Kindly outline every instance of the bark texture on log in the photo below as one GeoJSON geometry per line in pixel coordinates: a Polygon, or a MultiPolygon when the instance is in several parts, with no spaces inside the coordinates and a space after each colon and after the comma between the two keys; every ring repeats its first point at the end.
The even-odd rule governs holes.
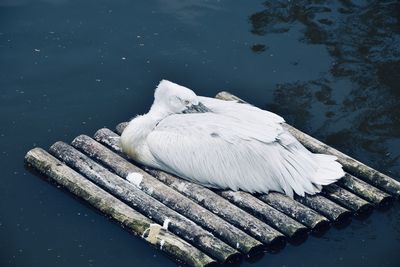
{"type": "Polygon", "coordinates": [[[340,187],[335,184],[331,184],[324,187],[322,193],[330,199],[351,210],[358,214],[368,213],[372,211],[373,207],[370,203],[350,192],[340,187]]]}
{"type": "MultiPolygon", "coordinates": [[[[168,174],[155,170],[151,170],[147,169],[147,172],[172,188],[193,200],[200,205],[206,208],[215,214],[219,215],[220,217],[246,232],[263,243],[275,249],[283,247],[285,243],[283,235],[279,232],[263,222],[237,207],[210,190],[199,185],[191,183],[181,179],[173,177],[168,174]],[[171,178],[169,179],[163,179],[163,174],[171,178]]],[[[108,129],[103,128],[96,132],[95,137],[96,140],[112,148],[117,152],[121,152],[118,139],[118,135],[108,129]]]]}
{"type": "Polygon", "coordinates": [[[218,192],[221,196],[227,199],[236,205],[240,207],[263,220],[290,238],[295,239],[301,238],[301,236],[307,235],[308,229],[307,227],[288,216],[281,212],[273,208],[250,194],[246,192],[240,191],[235,192],[228,190],[218,192]]]}
{"type": "Polygon", "coordinates": [[[283,234],[241,209],[207,188],[173,176],[162,171],[152,169],[148,172],[167,185],[183,194],[229,222],[238,227],[257,239],[273,248],[278,249],[283,247],[285,243],[283,234]]]}
{"type": "Polygon", "coordinates": [[[347,173],[346,173],[345,177],[339,180],[337,184],[346,189],[361,197],[377,206],[386,206],[392,203],[394,198],[390,195],[367,183],[347,173]]]}
{"type": "MultiPolygon", "coordinates": [[[[51,146],[50,152],[69,166],[85,176],[92,181],[127,203],[133,208],[158,223],[162,225],[167,229],[221,262],[226,262],[240,257],[239,252],[234,249],[215,237],[211,234],[185,217],[174,211],[145,193],[130,182],[109,171],[85,155],[69,145],[62,142],[57,142],[51,146]]],[[[136,179],[140,179],[140,175],[135,175],[136,179]]]]}
{"type": "Polygon", "coordinates": [[[228,244],[245,254],[251,254],[256,253],[262,250],[263,245],[258,241],[216,215],[194,202],[150,175],[138,167],[129,162],[106,147],[87,136],[81,135],[73,140],[72,145],[100,163],[120,176],[126,178],[131,173],[138,173],[142,175],[141,180],[136,183],[137,187],[157,200],[203,227],[228,244]]]}
{"type": "Polygon", "coordinates": [[[125,129],[129,122],[123,122],[119,123],[116,127],[116,131],[118,134],[122,134],[123,130],[125,129]]]}
{"type": "MultiPolygon", "coordinates": [[[[328,154],[335,155],[343,166],[345,170],[378,187],[384,191],[391,194],[396,197],[400,197],[400,182],[374,169],[339,151],[304,133],[288,124],[284,123],[284,127],[298,140],[307,148],[311,151],[317,153],[328,154]]],[[[227,92],[223,92],[217,93],[216,98],[224,100],[236,100],[244,103],[244,101],[237,97],[227,92]]]]}
{"type": "Polygon", "coordinates": [[[165,252],[174,259],[189,265],[198,267],[205,266],[212,266],[217,265],[215,261],[204,253],[178,237],[162,228],[162,226],[156,223],[134,210],[124,203],[103,190],[52,156],[47,152],[40,148],[34,148],[27,153],[25,157],[26,161],[37,170],[64,187],[72,193],[88,202],[93,206],[122,224],[134,234],[141,237],[147,242],[155,246],[165,252]]]}
{"type": "MultiPolygon", "coordinates": [[[[247,193],[242,192],[222,191],[221,196],[227,199],[254,214],[283,233],[290,237],[294,237],[294,235],[304,233],[304,225],[296,221],[247,193]],[[242,200],[235,202],[240,199],[234,195],[236,194],[247,194],[247,197],[243,195],[240,198],[242,200]]],[[[211,191],[201,186],[195,185],[196,189],[193,191],[193,184],[184,180],[172,177],[164,172],[160,172],[155,170],[151,170],[150,173],[154,175],[162,181],[179,191],[185,194],[193,194],[192,198],[195,198],[198,203],[204,204],[204,199],[207,199],[210,194],[212,198],[208,199],[207,203],[212,202],[216,195],[212,192],[208,193],[206,192],[211,191]],[[195,197],[199,192],[199,197],[195,197]],[[189,184],[190,189],[187,188],[189,184]]],[[[104,128],[97,131],[95,135],[95,139],[116,151],[121,154],[121,150],[117,134],[108,129],[104,128]]],[[[212,211],[222,213],[218,209],[212,208],[213,203],[209,204],[212,211]]],[[[123,126],[119,128],[122,132],[124,128],[123,126]]],[[[218,203],[222,201],[217,201],[218,203]]]]}
{"type": "Polygon", "coordinates": [[[306,147],[311,151],[317,153],[329,154],[333,155],[337,157],[339,162],[343,165],[345,171],[355,175],[360,178],[376,186],[386,192],[391,194],[396,197],[400,197],[400,182],[358,161],[337,150],[302,132],[289,125],[286,124],[287,129],[291,132],[291,134],[295,137],[306,147]]]}
{"type": "Polygon", "coordinates": [[[259,200],[260,199],[273,207],[278,210],[293,218],[299,222],[316,231],[320,231],[325,229],[329,227],[329,220],[325,217],[319,214],[311,209],[283,194],[275,192],[268,192],[270,193],[259,196],[259,200]]]}
{"type": "MultiPolygon", "coordinates": [[[[267,199],[270,199],[269,205],[294,219],[310,228],[317,230],[318,229],[326,228],[328,224],[328,220],[311,209],[293,200],[288,197],[284,196],[286,201],[280,202],[282,198],[281,194],[269,193],[270,197],[267,199]],[[301,212],[305,212],[302,216],[301,212]]],[[[104,128],[96,132],[95,137],[98,141],[110,147],[121,154],[121,149],[119,143],[118,135],[110,130],[104,128]]],[[[120,127],[120,130],[123,130],[123,127],[120,127]]]]}
{"type": "Polygon", "coordinates": [[[295,200],[314,210],[328,218],[330,220],[336,223],[341,223],[348,220],[351,216],[351,212],[345,208],[326,198],[317,194],[315,195],[306,195],[303,197],[295,196],[295,200]]]}

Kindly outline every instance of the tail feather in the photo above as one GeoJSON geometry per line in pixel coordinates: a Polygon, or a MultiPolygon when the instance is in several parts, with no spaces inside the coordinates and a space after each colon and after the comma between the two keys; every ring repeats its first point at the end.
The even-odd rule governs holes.
{"type": "Polygon", "coordinates": [[[323,154],[313,154],[318,166],[318,168],[314,175],[311,177],[311,181],[315,184],[320,185],[327,185],[335,182],[341,178],[345,175],[345,173],[342,168],[342,165],[335,160],[337,159],[335,156],[323,154]]]}
{"type": "Polygon", "coordinates": [[[314,154],[299,145],[295,143],[283,150],[280,150],[280,154],[281,160],[276,161],[279,166],[281,179],[279,181],[282,191],[290,197],[293,197],[294,191],[297,195],[302,196],[308,194],[312,195],[320,192],[323,186],[333,183],[342,178],[345,174],[340,163],[337,162],[335,156],[323,154],[314,154]]]}

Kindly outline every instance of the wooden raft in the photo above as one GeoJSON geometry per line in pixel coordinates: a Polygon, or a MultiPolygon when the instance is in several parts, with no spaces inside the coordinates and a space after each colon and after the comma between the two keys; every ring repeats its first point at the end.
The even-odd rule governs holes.
{"type": "MultiPolygon", "coordinates": [[[[286,241],[303,242],[310,232],[322,233],[331,225],[350,221],[351,216],[370,213],[374,207],[387,207],[400,196],[400,183],[323,143],[287,124],[283,125],[306,147],[313,152],[336,155],[346,171],[346,176],[335,184],[324,187],[323,192],[317,195],[291,198],[279,193],[272,192],[266,195],[253,195],[241,191],[237,192],[226,190],[214,191],[197,184],[186,181],[164,172],[143,167],[132,162],[122,153],[119,144],[119,136],[127,123],[120,123],[114,132],[105,128],[98,130],[93,138],[83,135],[76,137],[70,145],[62,142],[57,142],[51,146],[48,152],[40,148],[34,148],[27,153],[25,158],[28,164],[123,225],[133,233],[167,254],[178,262],[193,266],[211,266],[238,261],[244,256],[249,257],[269,249],[274,250],[283,248],[286,241]]],[[[220,99],[244,101],[226,92],[220,92],[216,97],[220,99]]]]}

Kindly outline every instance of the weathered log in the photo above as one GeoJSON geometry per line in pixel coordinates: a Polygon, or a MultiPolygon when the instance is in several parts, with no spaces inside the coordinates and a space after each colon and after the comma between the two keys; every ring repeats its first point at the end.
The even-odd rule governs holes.
{"type": "Polygon", "coordinates": [[[351,216],[351,212],[345,208],[326,198],[318,194],[314,195],[306,195],[303,197],[295,195],[295,200],[314,210],[328,218],[330,220],[336,223],[342,223],[345,221],[349,220],[351,216]]]}
{"type": "MultiPolygon", "coordinates": [[[[372,184],[378,187],[384,191],[391,194],[396,197],[400,197],[400,182],[374,169],[339,151],[304,133],[288,124],[284,123],[284,127],[298,140],[306,147],[313,152],[327,154],[335,155],[346,171],[359,177],[363,180],[372,184]]],[[[221,92],[217,94],[216,98],[224,100],[238,100],[243,103],[245,102],[237,97],[227,92],[221,92]]],[[[368,200],[368,195],[364,197],[368,200]]]]}
{"type": "Polygon", "coordinates": [[[36,169],[67,189],[72,193],[85,200],[93,206],[122,224],[134,234],[141,237],[147,242],[155,246],[165,252],[174,259],[189,265],[198,267],[205,266],[213,266],[218,264],[214,260],[199,250],[180,238],[162,228],[162,226],[156,223],[134,210],[124,203],[103,190],[52,156],[41,148],[34,148],[27,153],[25,158],[28,163],[36,169]]]}
{"type": "MultiPolygon", "coordinates": [[[[381,201],[384,204],[390,201],[390,197],[385,195],[377,189],[371,190],[372,186],[367,186],[369,184],[363,183],[351,175],[347,175],[339,184],[343,187],[349,189],[358,195],[376,204],[380,205],[381,201]]],[[[371,205],[358,198],[354,194],[343,189],[337,188],[334,186],[331,188],[327,187],[326,193],[327,197],[344,206],[358,213],[369,212],[371,209],[371,205]],[[351,203],[347,202],[351,200],[351,203]]],[[[307,135],[287,124],[283,125],[302,143],[313,152],[324,153],[328,153],[323,151],[316,151],[310,148],[310,144],[316,144],[314,140],[322,144],[321,142],[307,135]]],[[[220,99],[229,100],[240,100],[243,104],[244,101],[226,92],[221,92],[216,97],[220,99]]],[[[346,166],[341,162],[339,157],[338,156],[338,161],[342,163],[346,170],[346,166]]]]}
{"type": "Polygon", "coordinates": [[[113,171],[118,175],[125,178],[132,173],[140,173],[141,179],[137,181],[136,186],[147,194],[151,196],[177,212],[190,219],[204,228],[211,232],[220,239],[245,254],[252,254],[260,252],[263,248],[263,244],[206,209],[194,202],[150,175],[138,167],[134,165],[96,141],[89,137],[84,135],[80,135],[73,140],[72,145],[99,162],[104,166],[113,171]]]}
{"type": "Polygon", "coordinates": [[[355,177],[350,174],[346,173],[345,177],[339,180],[337,184],[344,188],[345,188],[357,195],[372,203],[377,206],[387,206],[392,203],[394,198],[390,195],[363,181],[355,177]]]}
{"type": "MultiPolygon", "coordinates": [[[[285,243],[283,235],[268,225],[237,207],[233,205],[228,201],[222,198],[210,190],[201,186],[188,182],[188,184],[179,184],[177,188],[175,183],[168,183],[163,179],[160,178],[160,173],[155,170],[146,170],[152,175],[174,189],[193,200],[237,227],[243,230],[265,244],[275,249],[283,247],[285,243]],[[186,191],[181,191],[185,187],[192,187],[190,196],[186,191]]],[[[97,131],[94,137],[96,140],[112,148],[117,152],[121,152],[119,145],[118,135],[108,129],[104,128],[97,131]]],[[[186,182],[182,179],[178,179],[177,182],[186,182]]],[[[177,178],[171,177],[170,181],[177,178]]]]}
{"type": "MultiPolygon", "coordinates": [[[[111,172],[68,144],[61,142],[57,142],[50,147],[50,153],[64,162],[69,166],[85,176],[92,181],[127,203],[133,208],[166,228],[175,234],[221,262],[228,262],[240,258],[239,252],[234,249],[215,237],[193,222],[156,200],[139,189],[135,185],[111,172]]],[[[140,178],[140,175],[135,177],[140,178]]]]}
{"type": "MultiPolygon", "coordinates": [[[[328,226],[328,222],[325,217],[320,216],[312,210],[292,200],[285,201],[283,205],[287,205],[286,207],[278,205],[279,201],[273,201],[269,202],[274,204],[276,209],[286,214],[290,213],[289,216],[300,221],[302,223],[311,228],[316,230],[325,228],[328,226]],[[306,212],[305,218],[299,214],[297,210],[306,212]],[[292,214],[298,214],[298,217],[293,217],[292,214]]],[[[328,215],[332,221],[338,221],[343,220],[348,217],[348,211],[327,199],[323,198],[322,208],[318,207],[318,203],[316,201],[310,200],[312,198],[304,198],[306,203],[313,208],[324,209],[326,210],[325,214],[329,214],[328,215]],[[332,205],[323,205],[328,202],[332,205]]],[[[95,135],[95,139],[100,142],[110,147],[117,152],[121,153],[121,149],[119,143],[118,135],[108,129],[103,128],[97,131],[95,135]]],[[[125,123],[120,123],[117,128],[117,132],[122,132],[127,124],[125,123]]],[[[250,207],[254,205],[254,203],[250,202],[248,203],[242,203],[243,207],[247,206],[250,207]]],[[[282,228],[276,228],[284,232],[282,228]]],[[[224,196],[228,197],[228,193],[224,196]]],[[[290,225],[289,221],[286,225],[290,225]]],[[[272,222],[271,225],[275,225],[272,222]]],[[[265,221],[269,222],[268,220],[265,221]]]]}
{"type": "Polygon", "coordinates": [[[376,186],[386,192],[393,195],[397,198],[400,197],[400,182],[370,167],[333,148],[306,134],[287,124],[285,125],[290,132],[295,137],[306,147],[311,151],[317,153],[329,154],[333,155],[337,157],[339,162],[343,165],[344,170],[350,173],[355,175],[363,180],[376,186]]]}
{"type": "Polygon", "coordinates": [[[309,208],[289,197],[283,194],[275,192],[269,192],[268,194],[264,194],[259,196],[259,200],[260,199],[276,209],[282,212],[314,230],[318,232],[324,230],[329,227],[329,220],[325,217],[319,214],[313,210],[309,208]]]}
{"type": "Polygon", "coordinates": [[[147,171],[158,179],[179,192],[188,197],[229,222],[238,227],[257,239],[266,244],[278,249],[283,247],[285,243],[284,235],[258,219],[241,209],[207,188],[176,177],[162,171],[152,169],[147,171]]]}
{"type": "Polygon", "coordinates": [[[349,209],[353,211],[358,214],[363,214],[368,213],[372,211],[373,207],[370,203],[365,200],[346,190],[340,187],[335,184],[331,184],[324,187],[322,193],[327,197],[332,200],[349,209]]]}
{"type": "Polygon", "coordinates": [[[272,226],[276,229],[283,233],[290,238],[295,240],[298,239],[302,239],[307,236],[308,228],[300,223],[281,212],[273,208],[267,204],[261,201],[247,192],[239,191],[235,192],[230,190],[226,190],[218,192],[221,196],[227,199],[236,205],[258,217],[272,226]]]}
{"type": "MultiPolygon", "coordinates": [[[[270,199],[270,203],[268,203],[276,209],[282,212],[314,230],[319,231],[328,227],[330,222],[323,216],[322,216],[311,209],[289,198],[285,201],[283,203],[279,203],[279,199],[281,199],[281,196],[270,192],[268,199],[270,199]],[[276,197],[278,199],[275,201],[272,199],[276,197]],[[300,212],[304,212],[303,216],[300,212]],[[293,217],[294,214],[297,217],[293,217]]],[[[118,135],[107,129],[101,129],[95,134],[95,138],[116,150],[116,151],[121,152],[118,140],[117,142],[118,135]]],[[[347,217],[347,211],[343,209],[337,209],[337,205],[333,203],[326,212],[327,214],[329,211],[336,212],[329,215],[333,220],[337,219],[341,220],[343,218],[347,217]],[[342,212],[344,214],[342,218],[339,217],[342,212]]],[[[117,132],[122,133],[127,124],[128,123],[120,123],[117,127],[117,132]]],[[[318,207],[318,205],[312,205],[316,203],[310,200],[304,202],[313,207],[318,207]]],[[[324,206],[329,206],[330,200],[324,201],[324,206]]]]}
{"type": "Polygon", "coordinates": [[[116,132],[121,135],[124,129],[125,129],[129,122],[123,122],[119,123],[116,127],[116,132]]]}
{"type": "MultiPolygon", "coordinates": [[[[278,224],[281,228],[275,227],[276,231],[267,225],[222,198],[212,191],[204,187],[175,177],[166,173],[155,170],[151,170],[147,169],[147,171],[157,178],[171,187],[185,195],[231,223],[244,230],[251,235],[264,243],[269,245],[274,248],[278,249],[284,245],[283,236],[279,231],[283,228],[288,228],[285,230],[291,238],[296,233],[300,234],[304,230],[304,226],[296,222],[290,222],[290,218],[284,219],[285,214],[278,214],[271,212],[262,216],[267,217],[276,216],[265,221],[271,225],[278,224]]],[[[119,144],[118,135],[108,129],[104,128],[97,131],[94,138],[98,141],[110,147],[117,152],[121,154],[121,149],[119,144]]],[[[279,213],[276,209],[275,212],[279,213]]]]}

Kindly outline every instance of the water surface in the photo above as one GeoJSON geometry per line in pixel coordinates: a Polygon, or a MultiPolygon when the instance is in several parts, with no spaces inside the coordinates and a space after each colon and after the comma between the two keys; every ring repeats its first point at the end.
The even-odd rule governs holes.
{"type": "MultiPolygon", "coordinates": [[[[352,156],[394,177],[400,177],[400,63],[400,4],[396,1],[192,1],[166,0],[133,1],[123,0],[72,1],[64,0],[0,0],[0,162],[1,166],[0,199],[0,266],[175,266],[174,262],[71,195],[24,169],[23,156],[28,150],[36,146],[47,148],[57,140],[70,141],[81,132],[90,135],[103,126],[113,128],[117,123],[148,110],[155,86],[160,79],[166,78],[192,88],[200,95],[212,96],[224,88],[260,107],[269,109],[285,117],[288,122],[352,156]]],[[[311,237],[300,246],[288,245],[282,252],[266,255],[256,263],[244,262],[244,266],[398,266],[400,245],[400,206],[397,202],[389,211],[375,211],[368,219],[356,220],[343,230],[334,228],[321,237],[311,237]]]]}

